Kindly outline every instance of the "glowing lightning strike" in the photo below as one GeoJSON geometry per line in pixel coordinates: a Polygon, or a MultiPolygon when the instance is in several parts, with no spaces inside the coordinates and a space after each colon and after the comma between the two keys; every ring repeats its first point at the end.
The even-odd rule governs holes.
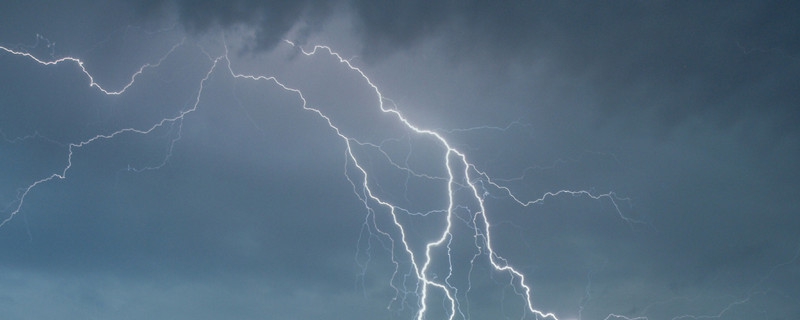
{"type": "MultiPolygon", "coordinates": [[[[459,314],[466,318],[461,310],[457,290],[448,281],[453,272],[449,246],[453,238],[453,217],[457,218],[455,212],[459,207],[456,203],[456,187],[466,189],[479,208],[472,216],[471,226],[474,230],[475,245],[480,253],[473,257],[485,253],[494,270],[510,274],[514,290],[520,294],[528,311],[538,319],[560,320],[554,313],[540,310],[534,307],[531,287],[526,281],[525,275],[495,251],[491,234],[491,226],[484,202],[485,192],[479,191],[478,180],[506,194],[516,203],[525,207],[544,202],[547,198],[565,195],[582,196],[597,200],[606,199],[612,203],[620,218],[629,223],[645,223],[623,215],[616,201],[623,200],[613,193],[595,194],[582,190],[562,190],[546,193],[537,199],[525,200],[513,193],[510,188],[499,183],[469,161],[465,153],[453,147],[449,141],[437,131],[420,128],[412,123],[396,108],[387,107],[385,98],[379,89],[363,71],[329,47],[317,45],[309,52],[289,41],[284,41],[306,56],[313,56],[322,52],[331,56],[350,70],[359,74],[374,93],[381,111],[394,117],[406,128],[417,134],[431,138],[442,147],[442,158],[447,175],[443,178],[416,173],[389,159],[392,165],[405,170],[419,177],[447,180],[447,209],[428,212],[444,214],[446,223],[434,239],[425,244],[424,255],[414,251],[408,241],[406,228],[400,221],[398,214],[410,211],[382,198],[372,190],[374,185],[369,182],[370,173],[353,150],[353,144],[382,148],[378,145],[359,141],[344,134],[324,112],[308,104],[306,97],[300,90],[288,86],[273,76],[245,74],[234,71],[226,46],[224,55],[213,57],[207,54],[211,64],[200,83],[193,104],[174,116],[165,118],[146,128],[125,128],[106,134],[101,134],[82,141],[68,144],[67,165],[63,169],[30,184],[20,192],[10,213],[0,224],[0,228],[13,219],[20,211],[28,194],[39,185],[57,179],[65,179],[72,165],[72,157],[75,151],[96,141],[109,140],[126,133],[147,134],[164,125],[183,121],[185,116],[197,110],[207,81],[219,66],[223,65],[229,75],[235,79],[268,82],[296,95],[302,103],[302,108],[319,116],[344,141],[347,162],[353,165],[361,175],[360,186],[364,193],[358,192],[354,181],[345,169],[345,176],[354,188],[354,192],[374,218],[371,202],[387,209],[396,232],[400,234],[399,242],[410,261],[419,291],[419,309],[416,313],[416,320],[426,319],[430,290],[440,290],[448,304],[448,319],[453,319],[459,314]],[[433,250],[447,245],[447,257],[443,261],[449,265],[450,273],[445,277],[436,278],[430,270],[436,261],[433,250]]],[[[87,77],[90,86],[108,95],[120,95],[133,85],[139,75],[149,68],[157,67],[179,47],[185,42],[181,40],[156,62],[143,65],[131,76],[129,82],[116,91],[105,88],[97,83],[80,58],[65,57],[54,60],[42,60],[29,53],[0,46],[0,51],[27,58],[46,66],[74,62],[87,77]]],[[[397,275],[399,267],[394,255],[395,240],[373,223],[373,228],[391,241],[390,249],[395,270],[389,285],[398,290],[392,282],[397,275]]],[[[610,314],[606,319],[625,318],[614,314],[610,314]]],[[[746,299],[730,305],[745,303],[746,299]]]]}
{"type": "MultiPolygon", "coordinates": [[[[446,150],[444,156],[445,164],[448,174],[448,205],[446,213],[446,225],[439,238],[426,244],[425,259],[421,268],[416,261],[416,258],[405,238],[406,233],[403,226],[398,221],[396,214],[398,207],[376,196],[369,187],[367,171],[359,165],[358,159],[354,156],[350,147],[350,143],[353,139],[341,134],[340,130],[331,123],[329,118],[316,109],[308,107],[303,97],[304,109],[314,111],[327,120],[329,125],[345,140],[349,157],[365,178],[362,184],[368,196],[376,202],[388,208],[394,222],[401,234],[401,240],[406,251],[409,255],[418,280],[422,283],[422,291],[420,299],[421,307],[417,315],[418,320],[423,319],[427,308],[426,299],[429,285],[443,290],[450,304],[449,320],[456,316],[456,301],[448,285],[428,279],[427,271],[432,261],[431,249],[442,245],[451,235],[451,231],[454,203],[454,195],[453,186],[455,177],[451,163],[451,158],[455,157],[460,161],[464,168],[463,176],[480,208],[475,214],[476,219],[479,214],[484,226],[483,230],[475,229],[475,238],[483,236],[491,265],[497,270],[511,273],[518,280],[519,286],[524,290],[524,296],[528,310],[538,317],[558,319],[553,313],[545,312],[534,308],[530,288],[525,282],[525,275],[514,268],[504,259],[493,251],[490,224],[487,217],[484,202],[470,172],[473,171],[493,186],[503,190],[514,200],[521,205],[526,206],[543,202],[546,197],[557,196],[563,194],[584,195],[594,199],[609,198],[622,218],[629,222],[640,222],[623,216],[615,202],[613,193],[594,195],[587,191],[580,191],[562,190],[555,192],[548,192],[539,199],[528,201],[521,201],[509,188],[493,182],[485,172],[479,170],[467,160],[467,155],[456,149],[441,135],[434,131],[419,128],[413,124],[395,108],[387,108],[384,102],[386,100],[380,90],[364,72],[327,46],[317,45],[310,51],[299,48],[304,55],[311,56],[322,50],[335,57],[338,61],[359,74],[377,95],[379,108],[382,112],[392,114],[408,128],[419,134],[433,136],[446,150]]],[[[284,40],[288,44],[297,47],[292,41],[284,40]]],[[[287,89],[284,85],[278,84],[287,89]]]]}

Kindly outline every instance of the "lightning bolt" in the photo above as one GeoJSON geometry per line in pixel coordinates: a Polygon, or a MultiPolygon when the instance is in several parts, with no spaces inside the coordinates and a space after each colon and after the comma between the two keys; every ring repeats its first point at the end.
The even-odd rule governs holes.
{"type": "MultiPolygon", "coordinates": [[[[61,170],[42,177],[21,189],[1,223],[0,228],[12,220],[23,208],[26,197],[40,185],[56,180],[66,179],[73,163],[73,155],[87,145],[128,134],[146,135],[166,125],[177,125],[178,131],[161,165],[142,168],[128,168],[133,171],[158,169],[168,161],[174,144],[180,139],[180,128],[186,117],[199,108],[207,81],[217,73],[242,81],[251,81],[275,86],[297,97],[302,109],[322,119],[336,136],[344,143],[345,164],[344,175],[353,188],[354,195],[362,202],[367,211],[364,227],[388,242],[383,246],[389,251],[394,270],[389,285],[397,292],[389,306],[400,300],[401,307],[405,305],[406,296],[410,293],[417,296],[415,318],[419,320],[429,318],[430,301],[434,291],[444,296],[447,319],[470,318],[463,308],[469,301],[463,301],[464,292],[451,283],[454,265],[451,253],[454,236],[454,224],[463,223],[471,228],[473,242],[476,252],[470,261],[470,275],[474,264],[481,257],[486,257],[493,271],[510,275],[509,285],[521,298],[526,310],[526,315],[541,319],[561,320],[553,313],[536,307],[532,288],[523,272],[496,251],[492,233],[492,222],[485,204],[485,197],[492,192],[498,192],[520,206],[527,207],[542,203],[551,198],[565,196],[577,196],[610,202],[620,219],[632,225],[647,223],[624,215],[617,202],[628,200],[611,192],[598,194],[583,190],[558,190],[544,193],[538,198],[526,199],[516,193],[499,179],[495,179],[470,161],[468,154],[455,147],[440,131],[421,128],[410,121],[381,91],[365,72],[328,46],[316,45],[308,51],[288,39],[283,42],[307,57],[322,55],[329,57],[360,77],[372,93],[376,106],[382,113],[398,122],[412,135],[435,142],[439,149],[438,158],[446,172],[444,177],[413,171],[407,164],[394,161],[381,144],[362,141],[348,135],[321,109],[312,105],[301,90],[290,86],[274,76],[237,72],[230,59],[227,43],[223,54],[215,56],[202,49],[208,58],[208,68],[200,81],[192,104],[171,117],[165,117],[149,126],[138,128],[130,127],[67,144],[66,164],[61,170]],[[357,147],[371,148],[380,152],[391,165],[417,178],[444,181],[446,185],[446,207],[420,213],[397,204],[381,196],[363,157],[356,151],[357,147]],[[435,215],[443,217],[444,223],[434,238],[425,243],[421,252],[411,245],[409,227],[402,222],[402,215],[435,215]],[[388,213],[389,225],[383,226],[378,223],[375,216],[384,211],[388,213]],[[464,195],[478,207],[470,211],[470,206],[459,202],[459,195],[464,195]],[[410,261],[409,271],[400,280],[402,259],[410,261]],[[438,264],[446,266],[447,274],[440,275],[431,270],[438,264]],[[414,287],[408,289],[407,280],[410,276],[414,287]],[[467,211],[467,217],[459,216],[458,211],[467,211]]],[[[98,83],[79,58],[65,57],[51,60],[41,59],[28,52],[0,46],[0,52],[27,59],[44,66],[63,64],[75,64],[88,80],[88,86],[108,95],[121,95],[134,85],[138,77],[149,69],[158,67],[179,47],[186,45],[185,40],[176,44],[158,60],[143,65],[130,76],[129,81],[117,89],[107,88],[98,83]]],[[[747,302],[750,297],[733,302],[714,316],[679,316],[672,319],[719,317],[733,307],[747,302]]],[[[7,142],[18,142],[37,137],[39,133],[19,138],[9,138],[1,134],[7,142]]],[[[610,313],[605,319],[648,319],[645,317],[630,318],[610,313]]],[[[506,127],[481,127],[462,130],[490,129],[503,130],[519,123],[515,122],[506,127]]],[[[588,284],[582,305],[590,298],[588,284]]],[[[465,291],[470,292],[471,282],[465,291]]]]}

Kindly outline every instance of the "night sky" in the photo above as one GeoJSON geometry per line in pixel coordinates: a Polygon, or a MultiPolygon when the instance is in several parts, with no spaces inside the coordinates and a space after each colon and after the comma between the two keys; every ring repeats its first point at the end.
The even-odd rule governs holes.
{"type": "Polygon", "coordinates": [[[797,319],[800,307],[800,3],[791,1],[512,1],[188,1],[3,1],[0,8],[0,221],[0,319],[544,319],[525,304],[556,319],[797,319]],[[444,235],[441,245],[432,246],[424,278],[448,289],[453,305],[442,289],[419,282],[414,267],[425,264],[426,246],[444,235]],[[492,262],[512,267],[525,277],[493,268],[492,262]],[[256,81],[233,75],[275,77],[256,81]],[[68,57],[76,59],[48,65],[42,63],[68,57]]]}

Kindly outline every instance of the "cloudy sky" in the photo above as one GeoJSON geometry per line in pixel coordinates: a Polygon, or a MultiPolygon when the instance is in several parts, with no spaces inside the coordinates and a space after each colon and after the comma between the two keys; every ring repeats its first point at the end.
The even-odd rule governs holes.
{"type": "Polygon", "coordinates": [[[800,107],[800,5],[790,1],[663,2],[618,1],[597,3],[540,1],[483,2],[375,1],[152,1],[4,1],[0,12],[0,221],[0,311],[5,319],[540,319],[530,307],[559,319],[791,319],[800,313],[800,107]],[[492,264],[512,266],[517,273],[497,270],[492,264]],[[241,75],[272,77],[254,81],[241,75]],[[435,131],[439,138],[412,129],[435,131]],[[75,59],[45,65],[65,56],[75,59]]]}

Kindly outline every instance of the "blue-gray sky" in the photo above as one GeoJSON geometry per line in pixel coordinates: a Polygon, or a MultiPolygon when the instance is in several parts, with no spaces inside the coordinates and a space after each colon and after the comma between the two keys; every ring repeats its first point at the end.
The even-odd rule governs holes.
{"type": "MultiPolygon", "coordinates": [[[[352,147],[376,194],[416,213],[447,207],[447,182],[407,174],[392,163],[429,176],[446,177],[441,145],[404,127],[395,117],[380,111],[376,94],[361,76],[324,51],[310,57],[281,40],[290,40],[306,50],[326,44],[363,71],[382,92],[387,107],[396,108],[418,127],[438,131],[476,167],[526,201],[566,188],[614,198],[561,195],[525,208],[477,174],[470,181],[482,191],[496,252],[526,276],[534,307],[566,319],[646,318],[651,319],[793,319],[800,311],[800,185],[799,155],[800,6],[790,1],[749,2],[621,1],[599,3],[531,1],[508,2],[252,1],[154,1],[7,1],[0,5],[0,46],[50,60],[68,56],[80,59],[99,85],[119,91],[143,64],[162,63],[144,70],[123,94],[108,96],[98,90],[74,62],[45,67],[26,57],[0,51],[0,219],[15,216],[0,228],[0,311],[4,319],[414,319],[421,307],[409,257],[399,249],[400,234],[384,206],[361,202],[363,178],[346,152],[347,146],[318,114],[303,110],[299,96],[268,81],[233,79],[224,60],[212,71],[213,59],[226,51],[235,72],[272,76],[303,93],[310,106],[318,108],[345,134],[366,144],[352,147]],[[19,201],[28,186],[67,167],[68,145],[127,128],[145,129],[188,110],[195,110],[145,135],[127,132],[74,149],[67,177],[36,185],[19,201]]],[[[455,185],[455,223],[449,247],[438,247],[428,276],[439,281],[453,269],[449,282],[460,301],[455,319],[536,319],[524,306],[517,279],[491,268],[483,239],[470,233],[477,206],[463,181],[455,185]]],[[[422,216],[398,214],[411,248],[419,255],[445,224],[442,211],[422,216]]],[[[441,292],[431,289],[426,320],[447,318],[449,307],[441,292]]]]}

